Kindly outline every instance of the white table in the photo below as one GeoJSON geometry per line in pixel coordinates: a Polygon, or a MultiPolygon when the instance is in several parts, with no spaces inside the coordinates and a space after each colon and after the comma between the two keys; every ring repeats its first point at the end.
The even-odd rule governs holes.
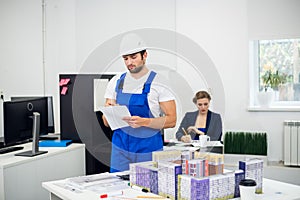
{"type": "MultiPolygon", "coordinates": [[[[44,182],[43,181],[42,186],[50,192],[50,199],[53,200],[97,200],[101,199],[100,197],[103,193],[98,193],[88,190],[78,190],[74,189],[68,186],[66,190],[62,185],[64,185],[68,181],[64,179],[65,180],[52,181],[48,182],[44,182]]],[[[124,183],[124,189],[118,191],[124,193],[122,194],[113,194],[117,196],[105,198],[103,199],[142,199],[142,197],[146,196],[150,199],[165,200],[163,199],[170,200],[168,199],[152,193],[147,193],[133,189],[126,185],[130,182],[128,181],[123,181],[124,183]]],[[[122,172],[116,172],[118,173],[114,173],[114,175],[121,174],[125,174],[122,172]]],[[[104,193],[109,193],[110,192],[106,192],[104,193]]]]}
{"type": "MultiPolygon", "coordinates": [[[[256,200],[295,200],[300,199],[300,186],[282,182],[268,179],[264,178],[263,181],[263,194],[256,194],[256,200]]],[[[239,198],[234,198],[237,199],[241,199],[239,198]]]]}
{"type": "MultiPolygon", "coordinates": [[[[300,186],[295,185],[267,179],[264,178],[263,187],[263,194],[256,194],[256,200],[293,200],[300,199],[300,186]]],[[[57,185],[59,183],[63,184],[66,180],[61,180],[57,181],[45,182],[41,185],[50,192],[50,199],[53,200],[87,200],[85,199],[92,200],[100,200],[99,195],[91,191],[83,190],[83,192],[79,193],[74,192],[70,190],[65,189],[57,185]]],[[[132,191],[128,190],[125,190],[124,195],[124,199],[130,195],[130,199],[138,199],[133,197],[132,196],[132,191]]],[[[241,198],[235,198],[236,200],[241,198]]]]}
{"type": "Polygon", "coordinates": [[[179,151],[185,150],[189,150],[193,151],[200,150],[200,152],[204,152],[219,153],[223,154],[223,150],[224,146],[218,141],[208,141],[206,145],[204,146],[200,146],[200,143],[196,142],[189,143],[185,143],[180,141],[171,140],[167,142],[171,142],[175,144],[172,145],[168,145],[168,144],[163,147],[164,150],[181,150],[179,151]]]}
{"type": "Polygon", "coordinates": [[[32,144],[30,143],[19,145],[25,148],[21,150],[0,155],[0,200],[44,200],[49,199],[49,194],[42,186],[42,182],[47,181],[55,180],[82,175],[85,175],[85,144],[72,144],[67,147],[40,147],[40,151],[46,150],[48,153],[32,157],[14,156],[14,154],[29,150],[31,150],[32,144]]]}

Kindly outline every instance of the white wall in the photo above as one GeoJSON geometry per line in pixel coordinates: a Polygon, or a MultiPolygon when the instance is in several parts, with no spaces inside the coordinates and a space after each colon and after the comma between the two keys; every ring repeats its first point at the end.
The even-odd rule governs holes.
{"type": "MultiPolygon", "coordinates": [[[[3,92],[4,100],[9,100],[11,95],[41,95],[44,91],[44,81],[42,62],[42,21],[41,2],[37,0],[20,1],[16,0],[0,0],[0,28],[1,26],[0,36],[0,92],[3,92]]],[[[3,137],[2,100],[0,100],[0,137],[3,137]]]]}
{"type": "Polygon", "coordinates": [[[8,98],[10,95],[31,93],[34,94],[42,93],[44,89],[43,79],[42,56],[42,28],[41,30],[42,18],[41,5],[39,0],[17,1],[19,0],[0,0],[0,25],[1,29],[0,36],[0,87],[4,92],[4,96],[8,98]]]}
{"type": "Polygon", "coordinates": [[[247,4],[248,16],[248,33],[249,39],[276,39],[295,38],[299,38],[300,31],[299,10],[300,4],[299,0],[289,0],[285,1],[281,0],[253,0],[251,1],[249,0],[247,4]]]}
{"type": "MultiPolygon", "coordinates": [[[[147,1],[129,0],[121,1],[113,0],[109,1],[99,0],[47,0],[46,17],[46,66],[45,91],[42,87],[43,83],[41,64],[42,57],[41,48],[42,44],[41,31],[41,0],[26,1],[8,0],[0,0],[0,26],[8,28],[2,29],[0,36],[0,51],[0,89],[4,89],[6,97],[17,94],[50,94],[55,96],[56,109],[55,114],[57,125],[59,121],[58,80],[58,73],[82,72],[82,65],[93,51],[104,42],[119,34],[130,30],[142,28],[159,28],[176,31],[186,36],[202,47],[214,64],[223,83],[225,98],[223,118],[225,130],[267,131],[269,135],[269,160],[276,161],[283,159],[283,119],[300,119],[299,112],[251,112],[247,110],[249,104],[248,41],[264,34],[263,28],[269,29],[271,34],[276,33],[284,26],[286,35],[300,37],[299,24],[300,13],[296,11],[300,1],[294,0],[199,0],[185,0],[147,1]],[[31,75],[25,71],[35,71],[35,75],[31,75]],[[16,82],[23,79],[22,84],[16,82]],[[8,75],[3,74],[8,71],[8,75]]],[[[168,56],[159,58],[182,72],[181,62],[176,62],[168,56]]],[[[194,79],[188,79],[186,70],[185,81],[194,83],[194,79]]],[[[116,60],[116,65],[123,64],[116,60]]],[[[103,54],[103,60],[108,55],[103,54]]],[[[200,83],[201,88],[206,84],[200,83]]],[[[214,78],[213,75],[205,78],[214,78]]],[[[189,98],[186,104],[191,103],[189,98]]],[[[178,88],[179,91],[186,88],[178,88]]]]}

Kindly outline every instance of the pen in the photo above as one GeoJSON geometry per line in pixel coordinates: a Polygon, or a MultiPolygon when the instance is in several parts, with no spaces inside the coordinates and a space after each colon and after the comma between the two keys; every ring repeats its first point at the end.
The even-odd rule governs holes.
{"type": "Polygon", "coordinates": [[[123,195],[123,191],[114,191],[112,192],[111,192],[103,194],[100,195],[100,198],[107,198],[120,195],[123,195]]]}
{"type": "Polygon", "coordinates": [[[146,189],[135,185],[132,185],[131,188],[135,190],[145,192],[145,193],[150,192],[146,189]]]}
{"type": "Polygon", "coordinates": [[[185,135],[189,135],[188,134],[184,128],[182,126],[182,129],[185,135]]]}

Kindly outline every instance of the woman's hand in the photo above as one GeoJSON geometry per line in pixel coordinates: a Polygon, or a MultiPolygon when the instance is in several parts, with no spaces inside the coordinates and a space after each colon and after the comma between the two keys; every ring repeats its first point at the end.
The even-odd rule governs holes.
{"type": "Polygon", "coordinates": [[[197,130],[199,129],[194,126],[191,126],[187,128],[187,131],[190,132],[188,133],[193,132],[200,135],[205,135],[205,133],[199,130],[197,130]]]}
{"type": "Polygon", "coordinates": [[[190,143],[192,140],[191,141],[191,136],[189,135],[185,135],[181,137],[181,141],[186,143],[190,143]]]}

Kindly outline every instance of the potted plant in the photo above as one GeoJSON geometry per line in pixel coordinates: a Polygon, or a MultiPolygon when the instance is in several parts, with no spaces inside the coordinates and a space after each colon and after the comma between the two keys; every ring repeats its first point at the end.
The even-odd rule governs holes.
{"type": "Polygon", "coordinates": [[[266,166],[267,162],[267,154],[268,148],[267,133],[265,132],[260,132],[240,131],[226,131],[224,135],[224,157],[226,165],[231,166],[236,166],[240,160],[245,160],[254,158],[258,158],[264,160],[264,163],[266,166]]]}
{"type": "Polygon", "coordinates": [[[267,133],[265,132],[252,132],[246,131],[248,132],[240,131],[226,131],[224,137],[224,153],[231,154],[241,154],[254,155],[258,155],[267,156],[267,133]]]}
{"type": "Polygon", "coordinates": [[[267,91],[269,87],[270,88],[277,92],[279,84],[283,84],[286,83],[286,75],[284,74],[279,73],[279,71],[277,70],[274,72],[270,69],[263,74],[261,78],[262,78],[263,83],[264,87],[264,91],[267,91]]]}
{"type": "Polygon", "coordinates": [[[277,95],[275,94],[278,93],[278,89],[280,85],[286,83],[287,78],[285,74],[279,73],[279,71],[278,70],[274,71],[273,69],[268,69],[261,75],[261,79],[263,84],[263,88],[261,92],[259,92],[258,97],[259,104],[262,106],[269,106],[277,95]]]}

